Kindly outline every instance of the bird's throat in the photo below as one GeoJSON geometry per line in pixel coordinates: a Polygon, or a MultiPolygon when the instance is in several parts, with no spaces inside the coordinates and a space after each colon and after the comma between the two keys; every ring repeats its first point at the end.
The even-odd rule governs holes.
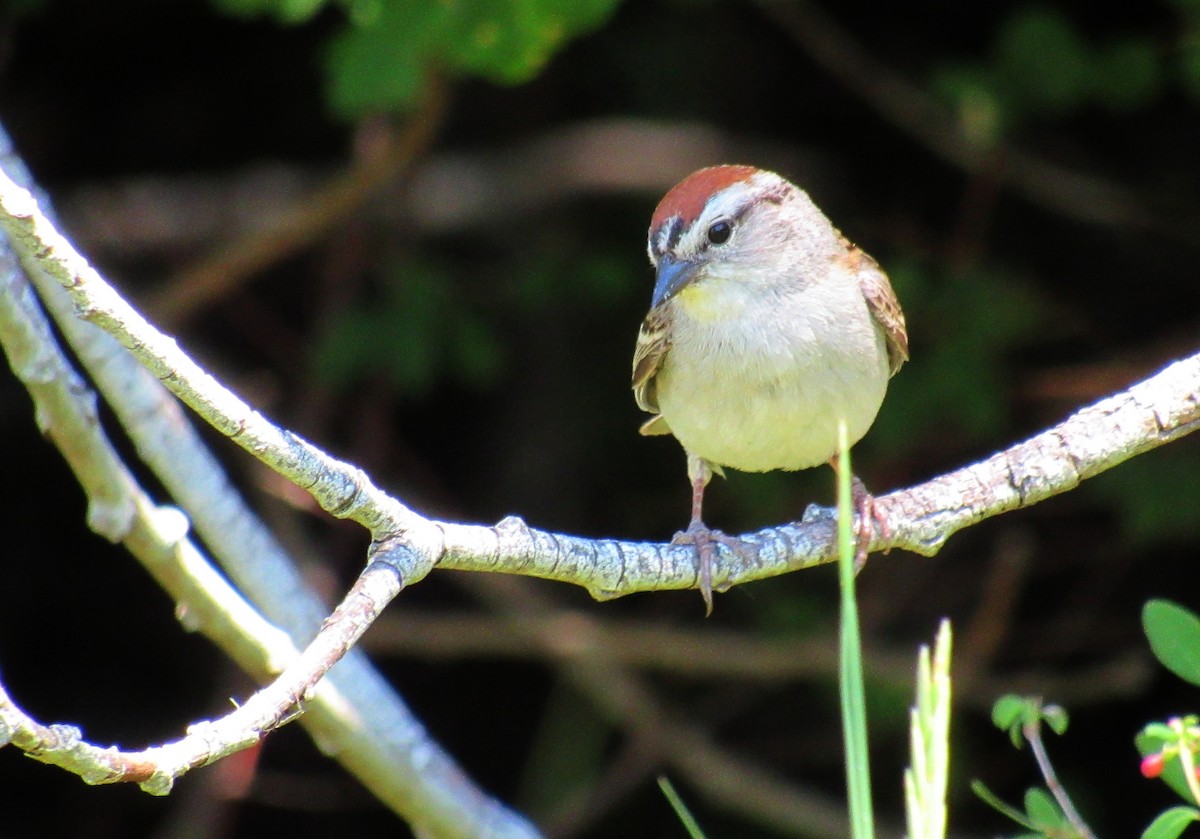
{"type": "Polygon", "coordinates": [[[677,293],[676,298],[678,306],[687,317],[696,323],[712,323],[739,317],[742,312],[745,302],[743,290],[733,283],[714,277],[706,277],[688,285],[677,293]]]}

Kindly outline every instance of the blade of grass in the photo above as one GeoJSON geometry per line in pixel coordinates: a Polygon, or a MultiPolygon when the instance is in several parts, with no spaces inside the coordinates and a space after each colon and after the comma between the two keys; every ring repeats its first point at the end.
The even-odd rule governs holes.
{"type": "Polygon", "coordinates": [[[705,839],[705,835],[682,799],[666,776],[659,776],[657,780],[660,788],[688,833],[691,839],[705,839]]]}
{"type": "Polygon", "coordinates": [[[852,835],[856,839],[870,839],[874,837],[860,632],[855,593],[855,563],[856,543],[853,524],[854,514],[851,489],[851,471],[846,428],[843,421],[839,426],[839,445],[837,501],[838,511],[839,574],[841,598],[839,670],[839,682],[846,762],[847,784],[852,835]]]}

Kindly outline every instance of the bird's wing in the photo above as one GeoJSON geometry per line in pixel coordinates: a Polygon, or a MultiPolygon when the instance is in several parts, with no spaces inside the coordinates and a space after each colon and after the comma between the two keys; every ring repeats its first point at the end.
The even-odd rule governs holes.
{"type": "Polygon", "coordinates": [[[641,426],[640,432],[644,435],[669,434],[670,430],[664,418],[659,413],[655,379],[670,346],[666,317],[663,307],[656,307],[649,312],[640,328],[633,360],[632,385],[636,402],[641,409],[656,415],[641,426]]]}
{"type": "Polygon", "coordinates": [[[909,357],[908,342],[905,319],[898,300],[886,275],[872,257],[848,241],[843,240],[848,250],[848,264],[857,277],[870,313],[877,324],[882,328],[887,348],[891,375],[895,374],[909,357]]]}

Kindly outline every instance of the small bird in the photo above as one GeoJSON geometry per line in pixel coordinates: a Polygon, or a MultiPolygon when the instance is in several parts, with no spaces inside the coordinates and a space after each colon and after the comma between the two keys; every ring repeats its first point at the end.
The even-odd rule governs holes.
{"type": "MultiPolygon", "coordinates": [[[[637,405],[653,415],[639,430],[646,435],[673,434],[685,449],[692,490],[691,520],[687,530],[675,534],[674,543],[695,545],[698,556],[698,584],[709,614],[712,609],[713,543],[724,543],[745,558],[751,546],[703,524],[703,493],[713,473],[723,475],[722,466],[750,472],[805,469],[827,462],[836,467],[839,421],[844,421],[850,446],[863,437],[875,419],[890,379],[909,357],[905,319],[888,279],[874,260],[840,234],[805,192],[777,174],[744,165],[723,165],[697,170],[667,192],[654,211],[648,235],[648,253],[657,275],[650,310],[640,328],[633,361],[632,385],[637,405]]],[[[858,517],[858,567],[862,566],[873,530],[874,501],[857,478],[852,481],[858,517]]]]}

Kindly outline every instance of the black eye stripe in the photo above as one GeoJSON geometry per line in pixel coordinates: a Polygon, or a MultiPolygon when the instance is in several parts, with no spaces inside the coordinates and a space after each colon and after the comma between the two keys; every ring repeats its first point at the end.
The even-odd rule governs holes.
{"type": "Polygon", "coordinates": [[[649,250],[656,257],[673,250],[679,242],[683,232],[683,222],[677,215],[666,221],[659,227],[651,231],[649,237],[649,250]]]}
{"type": "Polygon", "coordinates": [[[678,216],[671,218],[668,224],[668,233],[664,250],[669,251],[674,249],[678,243],[683,233],[684,227],[682,219],[678,216]]]}

